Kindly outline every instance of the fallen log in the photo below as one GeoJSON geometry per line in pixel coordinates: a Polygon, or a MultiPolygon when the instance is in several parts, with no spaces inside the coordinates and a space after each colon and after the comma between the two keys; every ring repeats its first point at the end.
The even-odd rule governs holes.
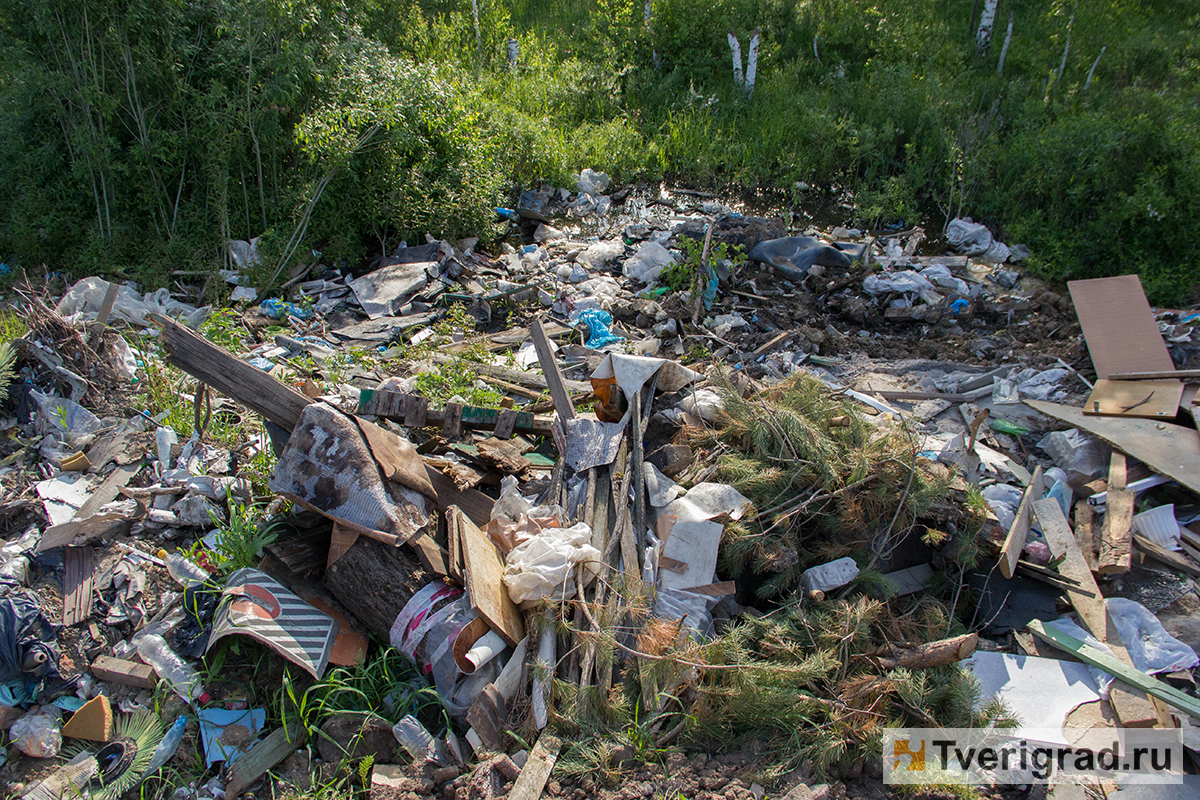
{"type": "Polygon", "coordinates": [[[436,578],[424,569],[423,565],[407,546],[393,547],[361,534],[342,556],[327,568],[324,579],[325,586],[336,599],[371,631],[387,642],[394,622],[413,595],[428,583],[436,578]]]}
{"type": "Polygon", "coordinates": [[[955,663],[968,657],[975,652],[979,635],[973,633],[924,644],[914,648],[892,648],[892,653],[879,661],[885,669],[901,668],[916,669],[925,669],[955,663]]]}

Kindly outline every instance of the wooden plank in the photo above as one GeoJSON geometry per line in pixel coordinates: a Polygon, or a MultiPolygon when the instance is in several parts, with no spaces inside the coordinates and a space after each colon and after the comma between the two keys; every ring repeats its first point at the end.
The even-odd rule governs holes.
{"type": "MultiPolygon", "coordinates": [[[[424,427],[428,425],[443,425],[446,419],[446,408],[430,407],[427,398],[386,391],[362,390],[357,412],[364,415],[372,415],[399,422],[407,427],[424,427]]],[[[506,410],[462,405],[461,422],[463,427],[484,430],[494,430],[506,410]]],[[[514,430],[539,435],[551,435],[552,417],[537,416],[525,411],[515,411],[514,430]]]]}
{"type": "MultiPolygon", "coordinates": [[[[405,402],[404,425],[408,427],[423,427],[427,424],[428,416],[429,402],[427,398],[410,395],[405,395],[405,402]]],[[[360,410],[362,401],[360,399],[360,410]]]]}
{"type": "Polygon", "coordinates": [[[303,726],[298,718],[293,716],[285,727],[277,729],[256,744],[248,751],[242,754],[228,771],[228,779],[225,788],[226,796],[237,797],[282,760],[297,750],[304,743],[305,735],[303,726]]]}
{"type": "Polygon", "coordinates": [[[462,429],[462,417],[463,405],[458,403],[448,403],[445,408],[445,416],[443,422],[443,435],[451,439],[457,439],[461,437],[462,429]]]}
{"type": "Polygon", "coordinates": [[[1070,281],[1068,286],[1097,375],[1100,379],[1108,379],[1112,374],[1142,371],[1173,371],[1174,365],[1147,300],[1138,275],[1125,275],[1115,277],[1070,281]]]}
{"type": "Polygon", "coordinates": [[[1200,577],[1200,568],[1191,562],[1187,557],[1163,547],[1140,534],[1134,534],[1133,539],[1138,549],[1158,562],[1196,577],[1200,577]]]}
{"type": "Polygon", "coordinates": [[[258,413],[265,418],[291,432],[305,407],[314,401],[263,371],[238,358],[171,319],[156,314],[149,317],[163,329],[163,341],[167,361],[203,383],[258,413]]]}
{"type": "Polygon", "coordinates": [[[566,386],[561,372],[551,350],[540,320],[536,318],[530,324],[530,332],[542,371],[546,379],[551,396],[554,401],[556,411],[561,418],[567,420],[574,419],[576,415],[566,386]]]}
{"type": "Polygon", "coordinates": [[[532,751],[524,767],[507,796],[508,800],[539,800],[555,763],[562,745],[561,739],[547,733],[541,736],[532,751]]]}
{"type": "Polygon", "coordinates": [[[463,557],[458,530],[458,514],[447,513],[445,517],[447,526],[447,546],[449,553],[447,561],[447,569],[450,577],[461,585],[465,585],[465,574],[463,568],[463,557]]]}
{"type": "MultiPolygon", "coordinates": [[[[1066,553],[1058,568],[1059,574],[1079,587],[1083,592],[1067,591],[1068,599],[1077,612],[1083,627],[1099,640],[1107,644],[1122,663],[1131,664],[1120,635],[1107,612],[1103,596],[1076,542],[1057,499],[1044,499],[1034,502],[1034,512],[1043,534],[1053,551],[1060,548],[1066,553]]],[[[1151,727],[1157,722],[1157,716],[1148,700],[1114,687],[1109,697],[1117,718],[1124,727],[1151,727]]]]}
{"type": "Polygon", "coordinates": [[[91,672],[100,680],[138,688],[153,689],[156,684],[157,678],[152,668],[146,665],[102,655],[96,658],[91,665],[91,672]]]}
{"type": "Polygon", "coordinates": [[[90,616],[92,608],[94,588],[93,580],[95,567],[93,548],[89,547],[65,547],[63,555],[64,568],[63,587],[63,624],[68,627],[84,621],[90,616]]]}
{"type": "Polygon", "coordinates": [[[1077,657],[1085,663],[1102,669],[1120,680],[1193,716],[1200,716],[1200,701],[1181,691],[1072,637],[1053,628],[1048,628],[1039,620],[1032,620],[1027,628],[1041,639],[1077,657]]]}
{"type": "Polygon", "coordinates": [[[717,597],[736,594],[736,583],[733,581],[724,581],[722,582],[714,583],[701,586],[687,588],[682,591],[708,596],[717,597]]]}
{"type": "MultiPolygon", "coordinates": [[[[482,376],[489,378],[497,378],[516,384],[543,391],[547,391],[549,387],[548,380],[544,375],[534,372],[527,372],[498,365],[482,363],[475,363],[471,366],[482,376]]],[[[580,394],[586,394],[592,391],[591,383],[576,380],[564,379],[562,384],[570,392],[580,394]]],[[[430,357],[435,363],[443,365],[453,364],[456,359],[452,356],[435,352],[430,357]]]]}
{"type": "Polygon", "coordinates": [[[1161,419],[1174,419],[1177,415],[1185,385],[1179,380],[1167,380],[1135,382],[1098,379],[1083,408],[1085,414],[1096,415],[1161,419]]]}
{"type": "Polygon", "coordinates": [[[512,437],[516,425],[518,414],[516,410],[510,408],[502,410],[499,415],[493,433],[496,439],[506,440],[512,437]]]}
{"type": "Polygon", "coordinates": [[[1136,372],[1120,372],[1109,375],[1110,380],[1140,381],[1145,380],[1156,380],[1172,378],[1185,379],[1200,379],[1200,370],[1194,369],[1184,370],[1146,371],[1136,372]]]}
{"type": "Polygon", "coordinates": [[[1016,565],[1030,528],[1032,509],[1032,503],[1041,498],[1045,491],[1043,470],[1039,465],[1035,470],[1030,483],[1024,492],[1015,517],[1001,549],[999,564],[1001,572],[1005,578],[1011,579],[1015,573],[1016,565]]]}
{"type": "Polygon", "coordinates": [[[460,510],[455,506],[447,511],[447,517],[454,515],[460,546],[462,550],[466,585],[471,606],[510,646],[515,646],[525,635],[522,614],[510,597],[503,579],[505,565],[499,551],[491,539],[460,510]]]}
{"type": "Polygon", "coordinates": [[[1044,401],[1024,400],[1025,404],[1046,415],[1065,422],[1103,439],[1126,454],[1144,463],[1156,472],[1179,482],[1194,492],[1200,493],[1200,439],[1192,429],[1168,423],[1151,420],[1089,416],[1082,413],[1082,409],[1044,401]]]}
{"type": "Polygon", "coordinates": [[[491,517],[491,510],[495,500],[474,489],[459,489],[452,478],[427,462],[426,467],[430,481],[437,495],[436,506],[440,511],[446,511],[451,506],[458,506],[472,522],[481,527],[486,527],[491,517]]]}
{"type": "Polygon", "coordinates": [[[1084,499],[1075,504],[1075,538],[1089,568],[1094,572],[1098,568],[1097,549],[1097,532],[1094,525],[1095,512],[1090,504],[1084,499]]]}
{"type": "Polygon", "coordinates": [[[1132,522],[1135,494],[1127,488],[1126,458],[1120,451],[1114,451],[1111,458],[1107,494],[1106,513],[1104,517],[1100,552],[1097,569],[1101,574],[1117,574],[1129,571],[1131,564],[1132,522]]]}

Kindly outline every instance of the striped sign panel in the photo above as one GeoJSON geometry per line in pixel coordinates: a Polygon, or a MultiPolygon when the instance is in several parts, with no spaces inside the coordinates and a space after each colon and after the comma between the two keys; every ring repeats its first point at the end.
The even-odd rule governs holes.
{"type": "Polygon", "coordinates": [[[232,573],[227,582],[223,598],[214,619],[214,627],[206,650],[211,650],[217,640],[232,634],[248,635],[268,646],[320,679],[326,668],[338,627],[338,623],[287,589],[265,573],[253,568],[243,568],[232,573]]]}

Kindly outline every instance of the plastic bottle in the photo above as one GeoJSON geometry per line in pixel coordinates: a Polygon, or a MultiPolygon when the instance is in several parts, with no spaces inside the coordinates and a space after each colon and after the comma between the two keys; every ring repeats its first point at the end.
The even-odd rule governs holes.
{"type": "Polygon", "coordinates": [[[194,669],[173,652],[162,636],[151,634],[138,641],[137,650],[142,659],[182,698],[189,703],[195,700],[205,704],[210,698],[203,688],[199,676],[194,669]]]}
{"type": "Polygon", "coordinates": [[[167,568],[172,577],[185,588],[206,583],[210,579],[210,574],[191,561],[176,553],[168,553],[164,550],[160,550],[158,556],[164,561],[167,568]]]}
{"type": "Polygon", "coordinates": [[[156,748],[144,774],[152,773],[164,765],[173,755],[177,749],[183,736],[186,725],[186,717],[181,715],[176,720],[164,736],[158,747],[156,748]]]}

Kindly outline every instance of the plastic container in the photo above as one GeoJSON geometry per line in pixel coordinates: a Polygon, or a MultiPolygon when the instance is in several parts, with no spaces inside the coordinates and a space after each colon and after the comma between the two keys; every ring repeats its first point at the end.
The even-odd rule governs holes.
{"type": "Polygon", "coordinates": [[[201,585],[207,582],[210,578],[210,574],[194,563],[177,553],[168,553],[164,550],[160,550],[158,555],[164,562],[171,576],[186,589],[192,586],[201,585]]]}
{"type": "Polygon", "coordinates": [[[195,700],[205,704],[210,698],[203,688],[198,673],[175,653],[161,636],[153,634],[145,637],[137,643],[137,650],[143,661],[152,667],[161,679],[167,683],[179,696],[189,703],[195,700]]]}
{"type": "Polygon", "coordinates": [[[162,767],[175,753],[182,739],[186,725],[186,717],[180,715],[164,736],[158,747],[156,748],[144,774],[150,774],[162,767]]]}
{"type": "Polygon", "coordinates": [[[1174,504],[1166,504],[1135,515],[1133,519],[1133,526],[1135,530],[1162,547],[1174,550],[1180,549],[1180,536],[1179,525],[1174,514],[1174,504]]]}

